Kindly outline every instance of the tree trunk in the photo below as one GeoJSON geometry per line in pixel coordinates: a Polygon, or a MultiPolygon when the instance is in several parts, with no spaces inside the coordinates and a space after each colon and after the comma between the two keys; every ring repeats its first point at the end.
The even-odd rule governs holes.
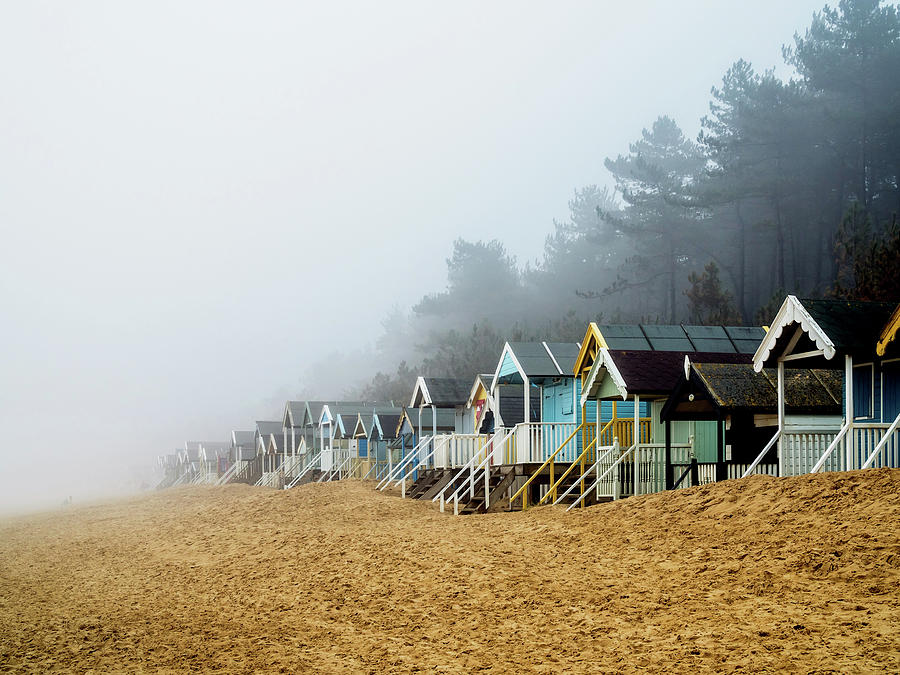
{"type": "Polygon", "coordinates": [[[736,200],[735,205],[736,216],[738,223],[738,270],[736,284],[736,293],[737,307],[744,323],[749,325],[751,319],[747,314],[745,295],[746,275],[746,225],[741,213],[740,206],[740,200],[736,200]]]}

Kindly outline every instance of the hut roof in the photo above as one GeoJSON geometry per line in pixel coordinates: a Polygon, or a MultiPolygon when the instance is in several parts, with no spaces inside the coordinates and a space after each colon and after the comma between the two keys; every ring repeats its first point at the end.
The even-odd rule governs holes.
{"type": "Polygon", "coordinates": [[[232,447],[239,446],[254,447],[255,441],[255,431],[234,430],[232,433],[232,447]]]}
{"type": "Polygon", "coordinates": [[[427,377],[421,376],[417,379],[410,402],[410,407],[418,407],[422,405],[433,405],[437,407],[452,407],[465,404],[467,400],[471,382],[467,380],[451,378],[427,377]]]}
{"type": "Polygon", "coordinates": [[[264,436],[269,434],[280,433],[284,430],[281,421],[257,421],[256,424],[257,431],[259,435],[264,436]]]}
{"type": "Polygon", "coordinates": [[[804,355],[803,359],[785,360],[785,366],[793,368],[819,368],[840,369],[844,367],[841,359],[836,359],[836,355],[848,355],[854,358],[870,359],[874,358],[898,308],[894,303],[867,302],[830,299],[799,299],[795,296],[788,295],[773,321],[770,331],[761,342],[754,356],[754,366],[757,371],[776,365],[779,358],[789,353],[804,355]]]}
{"type": "MultiPolygon", "coordinates": [[[[662,411],[663,419],[680,417],[688,419],[703,417],[691,413],[716,412],[720,415],[741,411],[757,413],[774,413],[777,409],[777,370],[767,369],[757,373],[751,364],[719,363],[691,363],[688,379],[682,379],[662,411]]],[[[797,414],[840,414],[843,382],[841,371],[796,369],[785,372],[785,389],[786,411],[797,414]]]]}

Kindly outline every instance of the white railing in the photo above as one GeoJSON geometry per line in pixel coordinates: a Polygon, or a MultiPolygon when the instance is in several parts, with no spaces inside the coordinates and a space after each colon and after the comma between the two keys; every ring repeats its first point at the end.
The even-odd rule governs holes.
{"type": "Polygon", "coordinates": [[[464,476],[467,471],[471,472],[474,471],[474,467],[491,456],[491,447],[495,438],[500,437],[503,431],[499,430],[489,437],[464,465],[463,465],[445,486],[432,498],[432,502],[440,501],[441,512],[444,512],[444,506],[447,501],[447,491],[456,490],[456,484],[458,480],[464,476]]]}
{"type": "Polygon", "coordinates": [[[440,499],[440,512],[444,512],[446,502],[453,500],[454,506],[454,514],[458,515],[460,501],[465,498],[474,499],[476,491],[476,484],[480,484],[483,479],[485,494],[485,509],[489,508],[489,494],[490,466],[498,454],[503,455],[513,439],[517,429],[515,427],[504,434],[503,428],[496,432],[472,458],[469,462],[458,471],[444,489],[436,495],[433,501],[440,499]],[[446,492],[453,487],[460,478],[464,477],[468,471],[468,479],[458,486],[447,499],[446,492]],[[481,461],[477,463],[477,459],[483,455],[481,461]],[[500,436],[499,442],[494,441],[500,436]]]}
{"type": "MultiPolygon", "coordinates": [[[[597,473],[597,477],[593,484],[582,493],[578,499],[567,508],[568,511],[577,506],[593,491],[597,490],[601,483],[609,477],[614,475],[616,468],[624,462],[633,452],[636,446],[632,445],[615,459],[615,452],[606,452],[600,453],[598,448],[598,453],[600,456],[591,468],[597,473]],[[605,467],[601,465],[607,463],[610,459],[614,460],[605,467]]],[[[618,442],[616,439],[611,449],[615,451],[619,449],[618,442]]],[[[585,473],[585,478],[590,472],[590,470],[585,473]]]]}
{"type": "Polygon", "coordinates": [[[281,469],[286,479],[293,479],[298,472],[302,470],[302,465],[303,457],[299,454],[295,454],[293,455],[286,455],[281,467],[281,469]]]}
{"type": "Polygon", "coordinates": [[[751,475],[766,475],[776,477],[778,476],[778,463],[758,463],[751,468],[749,464],[735,464],[729,463],[727,466],[727,476],[729,480],[733,479],[737,479],[751,475]]]}
{"type": "Polygon", "coordinates": [[[435,436],[434,466],[441,469],[452,468],[458,468],[466,464],[483,445],[488,436],[481,434],[460,434],[455,433],[435,436]]]}
{"type": "MultiPolygon", "coordinates": [[[[553,504],[557,504],[563,501],[577,487],[587,481],[588,477],[592,471],[596,472],[598,476],[602,473],[604,475],[612,472],[606,469],[612,467],[617,459],[616,453],[619,449],[618,440],[614,439],[613,445],[596,448],[597,459],[582,475],[575,479],[569,487],[562,494],[558,495],[553,504]]],[[[600,483],[596,482],[590,489],[597,489],[599,496],[601,489],[600,483]]],[[[587,494],[588,490],[584,492],[587,494]]]]}
{"type": "Polygon", "coordinates": [[[375,488],[382,491],[393,482],[397,482],[397,478],[406,467],[414,462],[417,469],[419,465],[419,453],[422,447],[431,441],[431,436],[424,436],[404,458],[401,462],[393,466],[386,477],[381,480],[375,488]]]}
{"type": "MultiPolygon", "coordinates": [[[[635,463],[632,469],[631,482],[625,482],[625,486],[630,487],[630,494],[649,494],[666,491],[666,481],[665,444],[651,443],[640,443],[635,452],[635,463]],[[637,474],[635,481],[634,470],[637,474]]],[[[672,464],[682,464],[690,462],[692,451],[692,443],[670,444],[672,464]]],[[[715,482],[715,466],[706,465],[700,475],[701,484],[715,482]]]]}
{"type": "MultiPolygon", "coordinates": [[[[572,421],[571,423],[522,423],[516,426],[515,451],[512,456],[504,458],[500,463],[510,464],[531,463],[542,463],[574,432],[578,425],[572,421]]],[[[578,444],[579,438],[556,456],[556,462],[572,462],[579,453],[578,444]]]]}
{"type": "Polygon", "coordinates": [[[747,477],[755,472],[756,467],[761,463],[763,459],[769,452],[773,446],[777,443],[781,436],[781,430],[777,429],[775,433],[762,450],[746,469],[740,477],[747,477]]]}
{"type": "Polygon", "coordinates": [[[344,468],[350,464],[352,457],[348,455],[343,460],[337,468],[323,474],[318,480],[319,483],[326,482],[330,482],[334,480],[336,476],[340,481],[343,477],[344,468]]]}
{"type": "Polygon", "coordinates": [[[433,457],[438,447],[438,445],[432,442],[430,451],[426,455],[422,457],[418,463],[414,462],[409,465],[402,473],[402,474],[396,481],[401,487],[401,497],[405,499],[406,493],[406,481],[414,472],[421,469],[426,466],[428,461],[433,457]]]}
{"type": "Polygon", "coordinates": [[[865,424],[855,425],[857,430],[854,440],[855,457],[857,465],[862,469],[888,467],[896,468],[900,467],[900,415],[888,426],[884,424],[865,424]]]}
{"type": "Polygon", "coordinates": [[[316,465],[320,458],[321,452],[315,455],[304,468],[290,483],[286,485],[285,489],[293,488],[312,470],[316,467],[316,465]]]}
{"type": "Polygon", "coordinates": [[[783,476],[794,476],[812,472],[813,470],[842,471],[847,469],[847,452],[833,452],[847,441],[846,435],[841,433],[844,430],[803,429],[791,428],[781,434],[780,445],[781,463],[783,476]],[[824,457],[826,461],[819,462],[824,457]]]}
{"type": "Polygon", "coordinates": [[[215,485],[222,486],[230,482],[233,477],[237,474],[241,462],[235,461],[223,475],[217,479],[215,485]]]}
{"type": "Polygon", "coordinates": [[[180,476],[173,482],[172,487],[183,485],[190,483],[193,479],[195,475],[193,471],[189,471],[184,473],[180,476]]]}

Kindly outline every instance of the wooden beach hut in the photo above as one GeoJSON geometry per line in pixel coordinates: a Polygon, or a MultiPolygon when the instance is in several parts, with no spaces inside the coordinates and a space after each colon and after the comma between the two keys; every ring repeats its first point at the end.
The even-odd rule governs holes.
{"type": "Polygon", "coordinates": [[[261,464],[257,459],[256,430],[232,430],[230,439],[229,454],[231,465],[227,472],[218,479],[217,484],[222,485],[232,482],[238,482],[252,484],[258,480],[261,474],[261,464]]]}
{"type": "MultiPolygon", "coordinates": [[[[722,465],[691,456],[689,462],[672,464],[671,453],[667,453],[666,487],[670,489],[710,483],[723,477],[739,478],[749,472],[750,466],[766,446],[777,426],[778,389],[777,372],[772,367],[756,373],[752,363],[694,363],[686,356],[685,372],[663,406],[659,419],[652,420],[654,426],[682,421],[718,421],[723,432],[717,435],[717,458],[722,457],[722,465]]],[[[785,416],[789,427],[807,428],[825,425],[840,426],[843,379],[841,371],[801,369],[797,368],[785,373],[785,416]]],[[[752,472],[778,476],[778,460],[776,448],[770,447],[752,472]]]]}
{"type": "Polygon", "coordinates": [[[792,475],[827,470],[837,471],[885,466],[900,467],[900,347],[895,339],[900,326],[900,304],[823,299],[801,299],[789,294],[778,311],[767,334],[753,356],[753,367],[758,373],[766,368],[775,368],[777,387],[777,429],[770,440],[777,448],[780,475],[792,475]],[[828,369],[843,372],[842,416],[839,423],[803,428],[789,423],[786,372],[797,368],[828,369]]]}
{"type": "Polygon", "coordinates": [[[285,450],[285,456],[283,460],[283,472],[286,479],[293,479],[302,468],[303,462],[310,439],[307,439],[303,423],[306,410],[307,402],[287,400],[285,404],[282,419],[282,443],[285,450]]]}
{"type": "Polygon", "coordinates": [[[227,472],[230,465],[229,458],[230,442],[208,441],[202,441],[200,444],[200,471],[198,476],[194,481],[200,483],[213,483],[217,481],[220,476],[227,472]]]}
{"type": "Polygon", "coordinates": [[[365,476],[380,480],[386,477],[393,467],[391,452],[391,446],[397,442],[397,433],[400,426],[400,420],[403,409],[391,407],[383,409],[374,409],[367,437],[367,444],[368,452],[372,465],[370,469],[370,475],[365,476]]]}
{"type": "Polygon", "coordinates": [[[374,414],[374,408],[372,413],[358,413],[352,428],[351,434],[356,444],[356,456],[351,469],[351,476],[355,478],[361,478],[368,477],[373,466],[373,462],[369,452],[369,447],[368,436],[374,414]]]}
{"type": "Polygon", "coordinates": [[[360,413],[370,413],[378,404],[374,402],[353,402],[327,403],[322,406],[318,422],[320,449],[319,467],[325,476],[318,480],[330,480],[346,476],[351,466],[351,444],[355,444],[355,439],[351,438],[352,424],[349,420],[356,417],[360,413]],[[347,425],[350,431],[342,427],[341,432],[346,434],[345,438],[336,437],[338,426],[339,418],[348,420],[347,425]]]}
{"type": "Polygon", "coordinates": [[[587,491],[587,474],[592,473],[595,479],[603,476],[603,485],[581,501],[607,499],[665,489],[665,447],[677,454],[715,453],[717,446],[715,423],[695,422],[671,425],[669,436],[658,424],[655,429],[651,419],[658,419],[662,407],[683,369],[684,354],[697,355],[699,360],[747,361],[764,333],[763,328],[715,326],[599,325],[591,322],[572,366],[581,417],[574,435],[566,438],[522,484],[516,484],[511,500],[524,507],[535,502],[580,499],[587,491]]]}

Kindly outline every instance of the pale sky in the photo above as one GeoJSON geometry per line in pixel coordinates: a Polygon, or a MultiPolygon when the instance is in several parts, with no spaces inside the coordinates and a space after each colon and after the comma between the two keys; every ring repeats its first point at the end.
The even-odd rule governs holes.
{"type": "Polygon", "coordinates": [[[738,57],[787,76],[780,50],[825,1],[493,2],[155,2],[7,2],[0,6],[0,423],[0,511],[120,491],[130,466],[145,464],[191,439],[224,440],[232,428],[249,428],[299,389],[309,366],[335,350],[356,352],[379,337],[379,319],[389,307],[407,308],[425,293],[441,290],[452,239],[501,239],[521,263],[538,257],[554,218],[566,218],[568,200],[581,185],[610,183],[602,160],[620,153],[660,114],[669,114],[693,137],[708,107],[709,91],[738,57]]]}

